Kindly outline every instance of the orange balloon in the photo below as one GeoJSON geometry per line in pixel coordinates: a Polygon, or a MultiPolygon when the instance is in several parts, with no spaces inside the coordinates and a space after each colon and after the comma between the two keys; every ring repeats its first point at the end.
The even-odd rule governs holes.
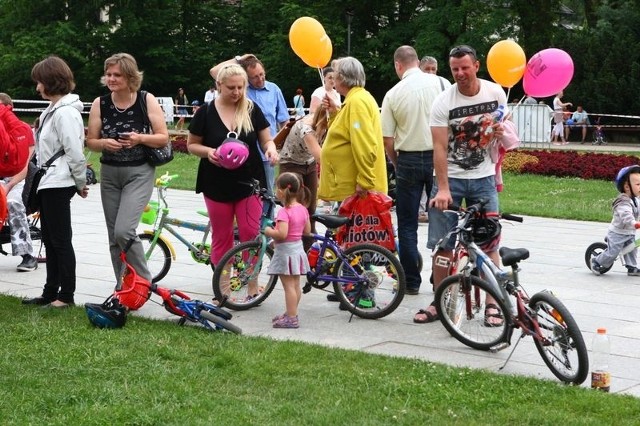
{"type": "Polygon", "coordinates": [[[497,83],[504,87],[511,88],[521,79],[525,71],[526,65],[526,56],[522,48],[514,40],[501,40],[492,46],[487,56],[487,68],[493,80],[497,83]]]}
{"type": "Polygon", "coordinates": [[[325,34],[321,39],[318,46],[317,50],[313,51],[313,53],[305,55],[305,57],[300,58],[308,65],[315,68],[322,68],[326,66],[329,62],[331,58],[332,54],[332,43],[328,35],[325,34]]]}
{"type": "Polygon", "coordinates": [[[319,65],[327,54],[327,49],[332,50],[330,39],[327,46],[327,41],[328,37],[322,25],[316,19],[309,17],[301,17],[296,20],[290,28],[289,37],[290,44],[293,50],[307,65],[315,67],[321,67],[327,64],[330,58],[331,53],[329,53],[329,58],[321,65],[319,65]]]}

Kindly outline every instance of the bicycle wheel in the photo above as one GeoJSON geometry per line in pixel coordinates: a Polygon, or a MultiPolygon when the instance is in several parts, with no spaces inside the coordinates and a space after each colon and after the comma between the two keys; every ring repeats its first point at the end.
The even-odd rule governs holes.
{"type": "Polygon", "coordinates": [[[214,331],[221,329],[237,334],[242,334],[242,329],[223,318],[215,314],[205,310],[200,312],[200,316],[207,321],[216,325],[208,324],[208,328],[214,331]]]}
{"type": "Polygon", "coordinates": [[[217,300],[226,299],[224,306],[234,310],[246,310],[261,304],[273,290],[277,281],[277,275],[268,275],[267,271],[273,254],[273,249],[267,246],[264,256],[260,260],[261,243],[257,241],[250,241],[236,245],[221,258],[215,269],[212,280],[213,291],[217,300]],[[260,264],[259,270],[255,269],[260,264]]]}
{"type": "Polygon", "coordinates": [[[436,307],[440,320],[449,333],[462,343],[472,348],[482,350],[489,350],[499,343],[506,341],[509,326],[508,310],[501,301],[493,287],[486,281],[476,276],[472,275],[467,278],[461,275],[454,275],[444,279],[439,286],[435,294],[436,307]],[[487,323],[485,315],[486,305],[484,292],[492,296],[495,300],[494,304],[498,306],[504,317],[504,321],[499,326],[487,323]]]}
{"type": "MultiPolygon", "coordinates": [[[[601,253],[607,248],[607,244],[603,242],[595,242],[590,245],[586,250],[585,255],[585,261],[587,268],[591,270],[591,259],[597,256],[601,253]]],[[[605,268],[602,266],[600,270],[602,274],[607,272],[611,269],[613,265],[605,268]]]]}
{"type": "MultiPolygon", "coordinates": [[[[397,256],[383,247],[372,244],[357,244],[344,251],[344,255],[353,269],[364,278],[364,282],[347,282],[343,283],[334,281],[334,291],[348,311],[362,318],[369,319],[376,319],[381,318],[393,312],[401,302],[405,294],[406,282],[404,271],[397,256]]],[[[352,270],[339,259],[332,274],[336,277],[348,279],[355,277],[352,270]]]]}
{"type": "Polygon", "coordinates": [[[528,304],[534,312],[543,337],[546,341],[539,340],[534,337],[535,344],[546,365],[558,379],[564,382],[579,385],[586,380],[589,368],[588,354],[583,337],[573,317],[563,303],[552,294],[546,291],[542,291],[533,295],[528,304]]]}
{"type": "Polygon", "coordinates": [[[164,241],[158,238],[154,246],[152,246],[154,235],[143,233],[137,234],[141,241],[147,262],[147,265],[152,277],[152,282],[156,283],[163,279],[167,274],[171,266],[172,259],[170,250],[164,241]]]}

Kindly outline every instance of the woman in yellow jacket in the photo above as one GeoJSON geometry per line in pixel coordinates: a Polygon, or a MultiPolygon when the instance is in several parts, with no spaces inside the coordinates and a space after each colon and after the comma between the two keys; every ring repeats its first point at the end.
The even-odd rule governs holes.
{"type": "Polygon", "coordinates": [[[323,104],[329,112],[329,128],[322,148],[320,180],[318,198],[329,201],[342,201],[355,193],[364,196],[367,191],[378,191],[386,194],[388,188],[385,156],[379,108],[373,96],[364,88],[366,79],[363,66],[358,60],[352,57],[345,57],[334,61],[336,89],[345,99],[340,109],[331,97],[325,97],[323,104]]]}

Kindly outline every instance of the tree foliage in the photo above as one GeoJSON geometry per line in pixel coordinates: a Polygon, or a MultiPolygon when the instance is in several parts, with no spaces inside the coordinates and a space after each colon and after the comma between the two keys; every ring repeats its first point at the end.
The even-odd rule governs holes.
{"type": "MultiPolygon", "coordinates": [[[[627,114],[640,110],[638,72],[640,68],[640,52],[633,48],[640,40],[640,0],[550,0],[528,1],[489,0],[481,2],[470,0],[327,0],[316,2],[301,0],[84,0],[0,0],[0,24],[4,30],[0,35],[0,89],[17,98],[37,98],[29,72],[36,62],[51,54],[59,55],[69,63],[76,76],[78,92],[86,102],[106,91],[99,83],[105,58],[116,52],[128,52],[135,56],[144,75],[143,87],[159,96],[175,96],[178,87],[184,87],[189,99],[201,99],[212,80],[207,71],[215,64],[239,54],[250,52],[258,54],[264,63],[270,79],[281,87],[289,103],[298,86],[308,95],[320,84],[318,71],[307,66],[291,51],[288,38],[289,27],[300,16],[310,16],[320,20],[332,41],[335,57],[346,56],[350,40],[350,53],[362,62],[367,73],[367,88],[380,100],[397,81],[392,60],[394,49],[403,44],[413,45],[420,55],[434,55],[440,62],[440,74],[450,78],[447,65],[447,52],[456,44],[470,44],[479,51],[482,67],[481,76],[489,78],[483,60],[493,43],[511,37],[522,46],[528,57],[545,48],[557,47],[567,51],[574,60],[575,75],[565,94],[566,99],[583,104],[588,111],[627,114]],[[347,10],[353,15],[348,34],[347,10]]],[[[516,84],[510,97],[523,96],[521,85],[516,84]]]]}

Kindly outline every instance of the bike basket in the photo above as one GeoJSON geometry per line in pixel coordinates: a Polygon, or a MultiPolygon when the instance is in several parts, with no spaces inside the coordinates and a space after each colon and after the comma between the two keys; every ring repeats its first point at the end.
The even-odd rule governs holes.
{"type": "Polygon", "coordinates": [[[151,293],[150,284],[147,280],[137,274],[131,266],[127,264],[126,267],[127,270],[123,276],[121,290],[114,292],[114,296],[118,299],[121,304],[132,310],[136,310],[142,307],[149,298],[151,293]]]}
{"type": "Polygon", "coordinates": [[[141,222],[145,224],[152,225],[155,223],[157,217],[157,213],[159,205],[157,201],[150,201],[148,205],[145,208],[141,216],[141,222]]]}

